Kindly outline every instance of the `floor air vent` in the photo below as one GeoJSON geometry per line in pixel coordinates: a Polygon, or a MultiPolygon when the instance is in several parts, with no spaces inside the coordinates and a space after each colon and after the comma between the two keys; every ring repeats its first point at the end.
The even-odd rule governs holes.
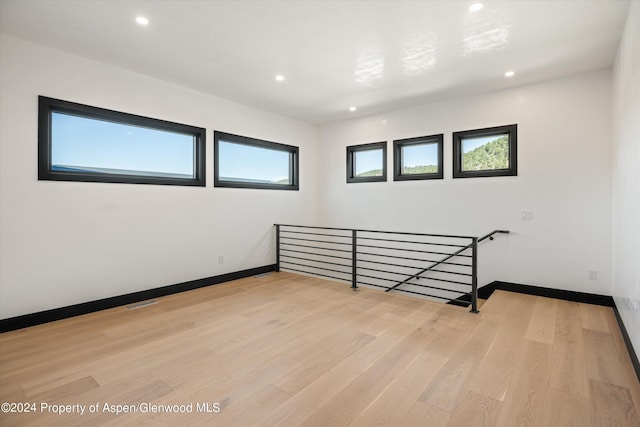
{"type": "Polygon", "coordinates": [[[155,304],[157,304],[157,301],[153,300],[149,300],[147,301],[143,301],[132,305],[126,306],[128,307],[126,308],[131,310],[140,308],[155,304]]]}

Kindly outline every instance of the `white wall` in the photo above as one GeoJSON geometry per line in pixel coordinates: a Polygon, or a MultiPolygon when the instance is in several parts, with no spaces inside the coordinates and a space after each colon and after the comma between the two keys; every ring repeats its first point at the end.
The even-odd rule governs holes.
{"type": "Polygon", "coordinates": [[[636,352],[640,355],[640,165],[640,2],[632,2],[614,70],[614,180],[614,269],[613,296],[636,352]]]}
{"type": "Polygon", "coordinates": [[[313,223],[316,218],[316,127],[127,71],[2,35],[0,44],[0,319],[274,263],[272,223],[276,222],[313,223]],[[37,98],[41,95],[207,128],[207,188],[143,185],[37,181],[37,98]],[[213,129],[300,146],[301,191],[225,189],[213,187],[213,129]],[[226,257],[223,265],[218,264],[218,255],[226,257]]]}
{"type": "Polygon", "coordinates": [[[612,75],[609,69],[562,79],[481,95],[391,112],[387,114],[329,124],[321,128],[318,173],[319,203],[319,221],[325,225],[416,232],[482,235],[495,229],[508,229],[512,234],[480,245],[480,286],[495,280],[609,295],[611,288],[611,202],[612,75]],[[518,177],[452,179],[452,131],[518,123],[518,177]],[[444,133],[444,180],[394,182],[392,171],[392,140],[444,133]],[[388,182],[346,184],[345,146],[375,142],[387,139],[388,182]],[[521,211],[533,211],[533,221],[521,221],[521,211]],[[588,270],[598,270],[598,280],[588,280],[588,270]]]}

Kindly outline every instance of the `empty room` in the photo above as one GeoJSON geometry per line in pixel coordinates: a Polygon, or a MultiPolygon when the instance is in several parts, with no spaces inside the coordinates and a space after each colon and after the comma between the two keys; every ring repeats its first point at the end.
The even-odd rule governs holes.
{"type": "Polygon", "coordinates": [[[483,1],[443,0],[193,0],[0,0],[0,426],[502,426],[640,426],[640,0],[483,1]]]}

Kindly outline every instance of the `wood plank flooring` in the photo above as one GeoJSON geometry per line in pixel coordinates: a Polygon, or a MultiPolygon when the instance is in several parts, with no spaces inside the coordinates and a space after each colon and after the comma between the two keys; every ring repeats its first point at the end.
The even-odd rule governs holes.
{"type": "Polygon", "coordinates": [[[0,413],[1,426],[164,426],[187,425],[228,426],[572,426],[640,426],[640,388],[611,308],[498,291],[482,305],[480,315],[463,308],[365,289],[353,293],[347,285],[286,273],[275,273],[264,277],[249,278],[157,299],[158,303],[133,310],[121,307],[0,335],[0,402],[14,402],[13,410],[26,408],[36,411],[0,413]],[[56,414],[55,410],[78,411],[85,411],[56,414]]]}

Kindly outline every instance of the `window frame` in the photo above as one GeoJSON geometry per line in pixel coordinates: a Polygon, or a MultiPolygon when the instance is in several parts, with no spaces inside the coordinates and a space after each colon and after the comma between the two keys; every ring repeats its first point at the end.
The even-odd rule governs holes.
{"type": "Polygon", "coordinates": [[[347,168],[347,183],[379,182],[383,182],[387,181],[387,141],[348,146],[346,147],[347,153],[347,160],[346,164],[347,168]],[[379,150],[377,149],[382,149],[382,175],[378,176],[360,177],[354,176],[354,161],[356,152],[379,150]]]}
{"type": "Polygon", "coordinates": [[[484,177],[507,176],[517,176],[517,124],[505,125],[478,129],[455,132],[453,134],[453,178],[467,178],[484,177]],[[476,171],[462,171],[462,139],[469,138],[504,135],[506,133],[509,137],[509,167],[505,169],[482,170],[476,171]]]}
{"type": "Polygon", "coordinates": [[[443,179],[443,134],[436,134],[434,135],[393,140],[394,156],[394,181],[420,180],[443,179]],[[433,173],[411,174],[403,174],[402,171],[403,167],[402,160],[402,148],[406,146],[423,145],[427,145],[436,144],[438,153],[437,156],[437,160],[438,172],[433,173]]]}
{"type": "Polygon", "coordinates": [[[189,186],[206,186],[205,156],[206,136],[206,130],[202,128],[92,106],[43,96],[39,96],[38,107],[38,180],[113,183],[146,184],[189,186]],[[160,131],[166,131],[174,133],[191,134],[194,138],[194,178],[182,178],[127,174],[113,174],[109,173],[53,170],[51,165],[52,155],[52,116],[54,112],[62,113],[84,118],[105,121],[117,124],[137,126],[160,131]]]}
{"type": "Polygon", "coordinates": [[[233,134],[220,131],[214,130],[214,187],[242,188],[249,189],[288,190],[299,191],[299,147],[233,134]],[[232,143],[253,147],[285,152],[289,153],[289,181],[292,183],[285,185],[281,184],[263,183],[241,182],[220,179],[219,173],[220,167],[219,144],[220,140],[232,143]]]}

